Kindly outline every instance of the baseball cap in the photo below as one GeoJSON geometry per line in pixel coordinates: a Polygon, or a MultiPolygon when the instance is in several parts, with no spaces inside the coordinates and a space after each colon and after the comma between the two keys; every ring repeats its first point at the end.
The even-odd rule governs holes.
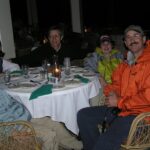
{"type": "Polygon", "coordinates": [[[100,43],[107,42],[105,41],[112,43],[112,40],[110,36],[106,35],[102,35],[101,37],[100,35],[100,43]]]}
{"type": "Polygon", "coordinates": [[[127,27],[124,32],[124,36],[125,36],[127,32],[132,30],[137,32],[141,34],[143,36],[144,36],[144,32],[142,28],[138,25],[131,25],[127,27]]]}

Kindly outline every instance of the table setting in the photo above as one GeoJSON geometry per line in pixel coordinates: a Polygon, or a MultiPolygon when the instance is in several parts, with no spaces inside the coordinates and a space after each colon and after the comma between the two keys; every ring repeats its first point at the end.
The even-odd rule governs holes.
{"type": "Polygon", "coordinates": [[[76,115],[78,111],[82,108],[86,107],[90,107],[89,99],[98,95],[101,86],[97,77],[94,73],[79,67],[75,66],[69,66],[69,71],[66,72],[65,66],[59,66],[56,71],[55,77],[53,72],[49,72],[44,70],[42,66],[40,67],[32,68],[28,68],[26,73],[24,75],[24,70],[18,70],[14,72],[8,73],[0,75],[0,88],[4,89],[8,93],[13,97],[20,102],[25,105],[30,112],[33,118],[39,118],[47,116],[50,116],[52,120],[64,123],[69,130],[75,134],[78,134],[79,131],[76,119],[76,115]],[[6,75],[10,76],[7,81],[3,79],[6,75]]]}
{"type": "Polygon", "coordinates": [[[3,84],[3,88],[4,87],[11,91],[25,92],[29,93],[39,89],[39,88],[48,86],[50,88],[48,94],[49,94],[56,91],[67,90],[69,89],[78,87],[89,82],[90,82],[91,78],[95,77],[95,74],[89,71],[79,67],[75,66],[70,66],[69,69],[69,74],[68,71],[66,75],[65,68],[66,67],[61,67],[61,78],[57,82],[58,78],[51,75],[49,77],[48,74],[46,72],[42,72],[42,67],[29,68],[24,71],[23,69],[21,70],[17,70],[9,73],[9,77],[7,77],[8,75],[8,73],[2,74],[4,75],[0,77],[1,83],[3,84]],[[7,78],[9,79],[4,79],[7,78]]]}

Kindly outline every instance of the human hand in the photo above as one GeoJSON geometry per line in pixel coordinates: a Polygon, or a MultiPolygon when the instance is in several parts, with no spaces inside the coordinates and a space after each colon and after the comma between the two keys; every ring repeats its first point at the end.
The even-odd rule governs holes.
{"type": "Polygon", "coordinates": [[[111,93],[106,97],[105,104],[107,107],[117,107],[117,104],[119,97],[116,93],[117,92],[111,91],[113,92],[109,92],[111,93]]]}
{"type": "Polygon", "coordinates": [[[102,88],[104,88],[107,84],[105,80],[102,76],[99,76],[99,80],[102,88]]]}

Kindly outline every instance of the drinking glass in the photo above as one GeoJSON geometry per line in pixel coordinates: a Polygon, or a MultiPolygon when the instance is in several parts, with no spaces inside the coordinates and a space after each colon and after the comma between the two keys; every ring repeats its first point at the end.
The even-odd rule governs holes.
{"type": "Polygon", "coordinates": [[[25,78],[26,78],[30,77],[28,75],[28,70],[29,70],[27,65],[23,65],[25,66],[22,66],[23,73],[25,78]]]}
{"type": "Polygon", "coordinates": [[[65,57],[64,60],[64,67],[70,67],[71,66],[70,59],[69,57],[65,57]]]}
{"type": "Polygon", "coordinates": [[[64,58],[64,69],[65,75],[69,76],[70,74],[70,65],[71,67],[70,59],[71,58],[68,57],[64,58]]]}
{"type": "Polygon", "coordinates": [[[41,71],[40,69],[40,77],[41,79],[45,79],[46,77],[46,72],[43,68],[41,71]]]}
{"type": "Polygon", "coordinates": [[[47,59],[46,59],[42,61],[42,68],[45,70],[43,71],[47,71],[48,65],[49,63],[47,59]]]}
{"type": "Polygon", "coordinates": [[[9,83],[10,81],[10,74],[7,70],[4,75],[4,79],[5,83],[9,83]]]}

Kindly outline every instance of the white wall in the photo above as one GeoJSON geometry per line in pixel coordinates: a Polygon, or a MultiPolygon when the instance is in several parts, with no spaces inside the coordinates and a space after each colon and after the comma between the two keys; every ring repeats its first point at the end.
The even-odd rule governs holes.
{"type": "Polygon", "coordinates": [[[0,34],[3,50],[5,53],[5,58],[14,58],[15,56],[15,50],[14,41],[13,34],[12,23],[10,9],[10,5],[9,0],[0,0],[0,34]]]}

